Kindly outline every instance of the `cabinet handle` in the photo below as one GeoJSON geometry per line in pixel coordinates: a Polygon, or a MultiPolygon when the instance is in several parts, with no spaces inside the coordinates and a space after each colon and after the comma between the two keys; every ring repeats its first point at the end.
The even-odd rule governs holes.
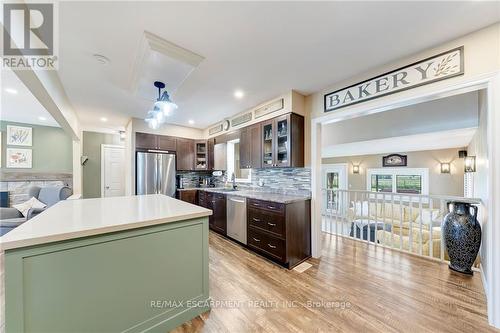
{"type": "Polygon", "coordinates": [[[258,222],[262,221],[260,219],[254,218],[253,219],[254,221],[258,222]]]}
{"type": "Polygon", "coordinates": [[[274,249],[276,248],[277,247],[270,244],[268,244],[269,247],[273,249],[274,249]]]}
{"type": "Polygon", "coordinates": [[[277,209],[273,206],[268,206],[268,209],[277,209]]]}
{"type": "Polygon", "coordinates": [[[254,206],[261,206],[257,203],[253,203],[254,206]]]}
{"type": "Polygon", "coordinates": [[[268,225],[270,226],[274,226],[273,227],[277,225],[273,223],[269,223],[268,221],[268,225]]]}
{"type": "Polygon", "coordinates": [[[254,238],[253,236],[253,240],[257,242],[260,242],[260,239],[254,238]]]}

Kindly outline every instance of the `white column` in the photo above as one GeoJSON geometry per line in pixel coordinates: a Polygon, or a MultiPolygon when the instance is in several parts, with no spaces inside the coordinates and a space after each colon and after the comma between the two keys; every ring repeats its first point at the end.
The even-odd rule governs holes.
{"type": "Polygon", "coordinates": [[[311,209],[312,214],[311,221],[311,240],[312,256],[315,258],[320,258],[322,246],[321,241],[321,185],[321,124],[312,120],[311,125],[311,182],[311,190],[312,194],[311,209]]]}
{"type": "Polygon", "coordinates": [[[488,209],[489,221],[488,230],[486,246],[488,247],[487,252],[487,261],[488,268],[487,285],[488,316],[490,324],[500,329],[500,205],[497,204],[500,202],[500,91],[500,74],[497,74],[488,87],[488,144],[489,166],[489,176],[490,180],[488,209]]]}
{"type": "MultiPolygon", "coordinates": [[[[80,198],[82,194],[82,167],[80,159],[82,155],[82,139],[78,140],[72,140],[72,152],[73,186],[73,198],[80,198]]],[[[80,138],[84,138],[83,137],[80,132],[80,138]]]]}

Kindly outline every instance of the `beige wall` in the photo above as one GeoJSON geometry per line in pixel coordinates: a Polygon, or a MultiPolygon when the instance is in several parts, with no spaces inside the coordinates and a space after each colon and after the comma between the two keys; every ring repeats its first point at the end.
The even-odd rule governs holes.
{"type": "Polygon", "coordinates": [[[487,238],[491,237],[489,230],[490,226],[488,222],[485,208],[488,206],[489,199],[488,186],[488,167],[489,163],[488,158],[487,129],[487,104],[485,90],[479,92],[479,126],[474,137],[468,147],[468,155],[472,156],[476,156],[476,172],[473,176],[474,182],[474,189],[473,191],[474,197],[482,199],[483,204],[478,213],[478,218],[481,223],[484,235],[481,249],[482,265],[483,270],[486,276],[489,270],[487,248],[486,244],[487,238]]]}
{"type": "Polygon", "coordinates": [[[313,118],[325,116],[324,109],[324,95],[331,92],[365,80],[435,55],[463,45],[464,47],[464,75],[386,96],[328,113],[344,114],[355,108],[358,109],[361,104],[363,108],[368,109],[379,104],[382,99],[388,104],[398,101],[406,97],[422,94],[438,90],[441,87],[448,87],[451,85],[466,81],[473,77],[482,74],[494,72],[500,70],[500,23],[491,26],[449,42],[440,45],[415,54],[409,57],[395,61],[389,62],[387,65],[379,67],[335,84],[309,96],[306,100],[306,108],[313,118]]]}
{"type": "MultiPolygon", "coordinates": [[[[463,160],[458,158],[458,151],[460,148],[449,149],[401,153],[408,156],[408,168],[429,168],[429,195],[442,195],[463,196],[463,160]],[[451,174],[440,174],[440,162],[451,162],[451,174]]],[[[349,167],[348,174],[349,190],[366,190],[366,170],[370,168],[382,168],[382,160],[383,154],[379,155],[370,155],[328,158],[322,159],[322,164],[348,163],[349,167]],[[352,174],[352,165],[360,165],[360,174],[352,174]]]]}

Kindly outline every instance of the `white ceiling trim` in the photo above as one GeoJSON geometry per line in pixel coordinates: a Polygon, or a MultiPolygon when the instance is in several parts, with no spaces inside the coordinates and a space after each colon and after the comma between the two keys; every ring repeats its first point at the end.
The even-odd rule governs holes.
{"type": "Polygon", "coordinates": [[[342,144],[329,146],[322,149],[322,158],[352,156],[392,153],[431,150],[465,147],[470,143],[477,129],[478,128],[466,128],[461,129],[421,134],[380,139],[342,144]]]}
{"type": "Polygon", "coordinates": [[[132,93],[136,93],[137,91],[141,75],[142,75],[147,64],[148,56],[152,51],[160,53],[167,57],[172,58],[189,65],[193,67],[193,71],[204,59],[204,57],[164,39],[148,31],[144,31],[138,50],[137,57],[130,76],[130,89],[132,93]]]}

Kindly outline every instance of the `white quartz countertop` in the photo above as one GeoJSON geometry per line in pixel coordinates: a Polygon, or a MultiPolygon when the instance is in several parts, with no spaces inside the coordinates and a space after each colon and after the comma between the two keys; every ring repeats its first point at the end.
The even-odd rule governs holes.
{"type": "Polygon", "coordinates": [[[61,201],[37,216],[21,225],[0,238],[0,251],[5,250],[89,236],[184,220],[208,216],[212,214],[211,210],[196,206],[164,195],[156,194],[154,195],[146,195],[61,201]]]}

